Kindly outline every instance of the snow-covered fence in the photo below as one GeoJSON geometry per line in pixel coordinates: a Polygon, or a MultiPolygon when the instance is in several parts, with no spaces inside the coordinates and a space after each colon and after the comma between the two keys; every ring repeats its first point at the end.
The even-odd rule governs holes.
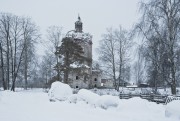
{"type": "Polygon", "coordinates": [[[120,99],[128,99],[134,97],[141,97],[142,99],[146,99],[153,102],[160,103],[165,103],[166,101],[167,96],[166,95],[162,95],[148,94],[128,94],[120,93],[119,96],[120,99]]]}
{"type": "Polygon", "coordinates": [[[174,100],[180,100],[180,96],[167,96],[165,103],[166,104],[174,100]]]}

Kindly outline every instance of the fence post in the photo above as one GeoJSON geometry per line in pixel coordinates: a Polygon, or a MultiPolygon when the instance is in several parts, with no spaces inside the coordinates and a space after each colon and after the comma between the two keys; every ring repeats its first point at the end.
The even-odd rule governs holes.
{"type": "Polygon", "coordinates": [[[119,95],[120,99],[122,99],[122,93],[121,91],[119,95]]]}
{"type": "Polygon", "coordinates": [[[150,96],[150,100],[153,101],[154,97],[153,98],[153,93],[151,93],[150,96]]]}

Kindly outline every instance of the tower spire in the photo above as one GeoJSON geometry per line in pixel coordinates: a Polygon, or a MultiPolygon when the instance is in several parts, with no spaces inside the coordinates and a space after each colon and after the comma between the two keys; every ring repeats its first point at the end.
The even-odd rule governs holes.
{"type": "Polygon", "coordinates": [[[78,32],[82,32],[82,28],[83,30],[82,26],[83,22],[82,24],[81,19],[78,13],[78,19],[75,23],[75,31],[78,32]]]}
{"type": "Polygon", "coordinates": [[[78,21],[82,21],[81,20],[79,13],[78,14],[78,21]]]}

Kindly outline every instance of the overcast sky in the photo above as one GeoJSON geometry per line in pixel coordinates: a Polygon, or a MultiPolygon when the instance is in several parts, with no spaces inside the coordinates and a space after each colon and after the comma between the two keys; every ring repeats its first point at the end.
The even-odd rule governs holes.
{"type": "MultiPolygon", "coordinates": [[[[130,29],[137,20],[138,18],[138,2],[141,0],[0,0],[0,12],[8,12],[12,13],[16,15],[25,16],[31,17],[35,23],[39,26],[44,38],[45,39],[46,30],[49,26],[54,25],[63,27],[63,32],[65,33],[69,30],[75,29],[74,28],[74,23],[77,19],[79,13],[83,24],[83,30],[84,32],[88,32],[93,35],[93,58],[94,56],[96,60],[97,59],[96,52],[95,48],[97,48],[99,44],[99,40],[101,39],[101,35],[105,32],[106,28],[111,27],[117,28],[121,24],[123,28],[130,29]]],[[[39,48],[37,49],[39,50],[38,54],[43,54],[43,49],[39,48]]]]}

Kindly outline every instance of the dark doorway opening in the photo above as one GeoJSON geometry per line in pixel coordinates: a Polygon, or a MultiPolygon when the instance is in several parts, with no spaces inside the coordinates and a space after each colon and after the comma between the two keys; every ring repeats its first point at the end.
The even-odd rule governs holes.
{"type": "Polygon", "coordinates": [[[97,86],[95,83],[94,87],[96,88],[97,86]]]}

